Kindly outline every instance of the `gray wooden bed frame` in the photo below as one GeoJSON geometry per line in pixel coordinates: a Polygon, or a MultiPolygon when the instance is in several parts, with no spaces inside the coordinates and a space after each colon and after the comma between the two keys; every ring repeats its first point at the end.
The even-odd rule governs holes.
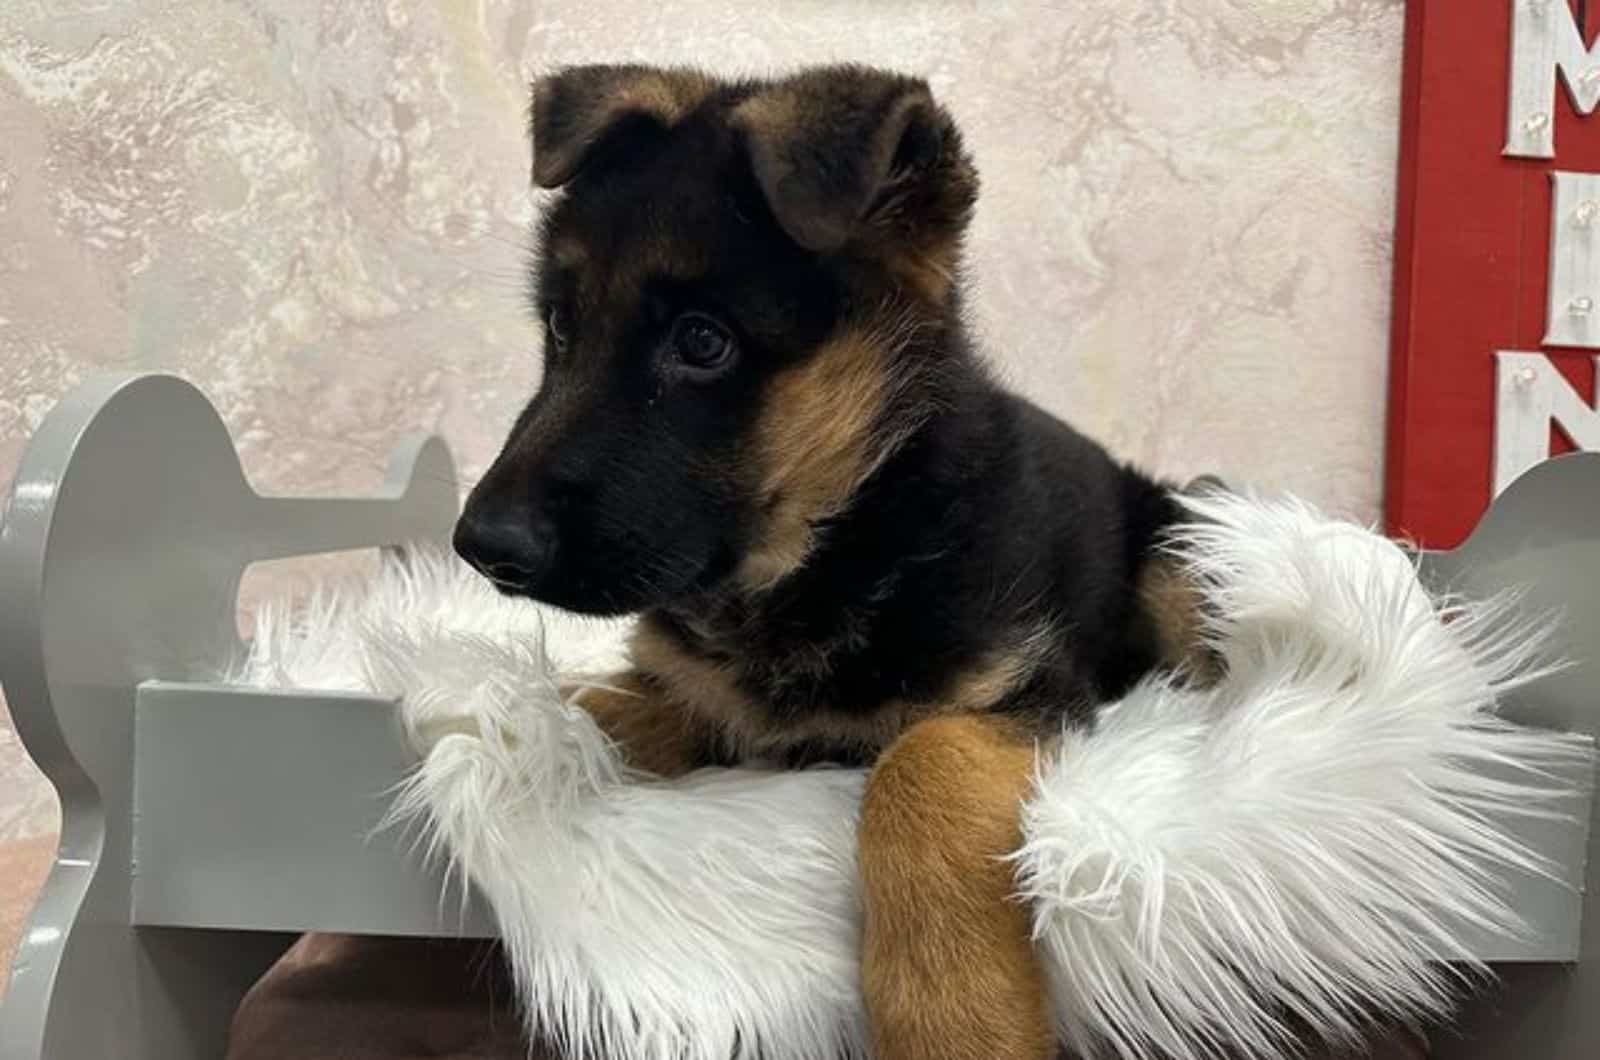
{"type": "MultiPolygon", "coordinates": [[[[23,742],[60,795],[63,831],[55,861],[20,944],[0,1013],[0,1060],[216,1060],[240,996],[301,932],[485,936],[493,929],[479,907],[441,899],[442,880],[413,859],[403,838],[376,829],[406,765],[393,702],[361,695],[255,690],[216,683],[240,648],[234,619],[240,575],[258,560],[445,538],[459,502],[451,455],[437,438],[412,438],[396,451],[384,490],[371,499],[266,498],[249,487],[221,418],[197,389],[172,376],[142,375],[96,380],[71,393],[44,421],[23,457],[0,532],[0,678],[23,742]]],[[[1429,582],[1479,596],[1520,585],[1531,608],[1562,610],[1565,653],[1578,664],[1533,686],[1506,709],[1519,722],[1597,736],[1600,718],[1600,453],[1557,458],[1531,471],[1501,496],[1462,548],[1421,557],[1429,582]]],[[[1560,867],[1561,881],[1532,876],[1501,880],[1535,930],[1524,943],[1484,937],[1475,951],[1497,964],[1509,985],[1466,1008],[1460,1034],[1438,1043],[1442,1057],[1600,1057],[1600,904],[1584,898],[1586,865],[1600,865],[1592,754],[1565,779],[1581,791],[1565,821],[1516,825],[1521,836],[1560,867]]]]}

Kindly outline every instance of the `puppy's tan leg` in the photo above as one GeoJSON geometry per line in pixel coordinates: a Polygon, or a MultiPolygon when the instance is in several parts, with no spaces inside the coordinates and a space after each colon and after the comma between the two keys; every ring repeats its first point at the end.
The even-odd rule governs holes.
{"type": "Polygon", "coordinates": [[[703,765],[710,746],[709,736],[703,725],[687,711],[671,703],[646,678],[635,672],[627,672],[572,692],[571,701],[587,710],[621,750],[627,762],[636,768],[662,776],[677,776],[703,765]]]}
{"type": "Polygon", "coordinates": [[[1031,944],[1029,911],[1013,897],[1015,886],[1011,865],[1002,859],[1020,846],[1019,805],[1029,788],[1034,763],[1033,742],[1009,720],[991,716],[955,715],[922,721],[905,732],[880,759],[869,778],[860,833],[860,862],[865,890],[864,985],[878,1060],[1048,1060],[1055,1052],[1042,968],[1031,944]]]}

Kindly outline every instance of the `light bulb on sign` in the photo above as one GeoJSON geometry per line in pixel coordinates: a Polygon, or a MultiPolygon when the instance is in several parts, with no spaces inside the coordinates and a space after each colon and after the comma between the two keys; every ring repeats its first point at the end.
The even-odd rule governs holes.
{"type": "Polygon", "coordinates": [[[1590,227],[1600,215],[1600,200],[1586,199],[1579,203],[1573,210],[1573,222],[1580,227],[1590,227]]]}
{"type": "Polygon", "coordinates": [[[1536,112],[1523,121],[1523,129],[1530,134],[1540,132],[1549,122],[1550,118],[1548,112],[1536,112]]]}
{"type": "Polygon", "coordinates": [[[1594,300],[1588,296],[1579,296],[1570,301],[1568,307],[1570,313],[1575,316],[1587,316],[1594,310],[1594,300]]]}

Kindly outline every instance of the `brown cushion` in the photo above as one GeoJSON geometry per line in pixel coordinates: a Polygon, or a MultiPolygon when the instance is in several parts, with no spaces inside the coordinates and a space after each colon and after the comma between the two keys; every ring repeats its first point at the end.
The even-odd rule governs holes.
{"type": "Polygon", "coordinates": [[[236,1013],[230,1035],[227,1060],[549,1060],[551,1053],[528,1050],[498,946],[480,941],[305,935],[248,993],[236,1013]]]}
{"type": "MultiPolygon", "coordinates": [[[[487,942],[310,935],[301,939],[249,992],[235,1016],[226,1060],[559,1060],[557,1051],[543,1046],[530,1051],[522,1035],[509,978],[497,946],[487,942]]],[[[1307,1052],[1305,1060],[1426,1060],[1427,1047],[1405,1031],[1375,1037],[1369,1050],[1307,1052]]]]}

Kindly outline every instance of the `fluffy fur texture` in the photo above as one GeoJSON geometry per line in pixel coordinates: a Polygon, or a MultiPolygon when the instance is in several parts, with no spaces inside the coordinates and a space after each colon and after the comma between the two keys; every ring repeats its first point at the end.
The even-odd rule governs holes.
{"type": "MultiPolygon", "coordinates": [[[[1227,674],[1204,691],[1151,680],[1105,711],[1093,731],[1072,730],[1042,752],[1036,791],[1023,809],[1026,841],[1015,860],[1052,976],[1062,1039],[1088,1057],[1276,1055],[1293,1025],[1334,1039],[1352,1034],[1370,1013],[1430,1016],[1446,1009],[1457,974],[1437,959],[1474,964],[1457,936],[1463,922],[1516,931],[1516,918],[1492,885],[1493,871],[1532,860],[1486,816],[1548,806],[1541,768],[1578,745],[1502,723],[1492,714],[1497,695],[1536,673],[1538,634],[1502,609],[1429,599],[1397,546],[1296,503],[1216,497],[1192,503],[1199,521],[1175,547],[1205,587],[1212,641],[1227,674]]],[[[268,609],[240,679],[260,684],[366,689],[403,698],[407,731],[422,760],[395,811],[425,824],[432,846],[494,907],[534,1030],[557,1037],[574,1056],[678,1060],[861,1056],[866,1038],[858,971],[860,901],[854,833],[864,774],[856,770],[706,770],[670,783],[631,772],[586,714],[561,700],[555,676],[597,672],[621,662],[625,624],[585,622],[500,596],[451,560],[420,550],[356,591],[324,596],[294,619],[286,608],[268,609]]]]}
{"type": "Polygon", "coordinates": [[[1446,1013],[1455,986],[1478,966],[1457,938],[1465,923],[1515,932],[1517,920],[1491,881],[1497,867],[1539,868],[1511,837],[1487,824],[1487,817],[1549,812],[1540,768],[1583,747],[1559,736],[1512,726],[1493,715],[1497,696],[1538,674],[1539,627],[1513,618],[1505,602],[1477,606],[1429,598],[1400,547],[1355,526],[1327,521],[1302,505],[1229,498],[1192,501],[1198,518],[1177,548],[1205,588],[1210,638],[1227,676],[1202,692],[1149,680],[1101,716],[1093,733],[1070,732],[1045,757],[1034,799],[1027,807],[1018,869],[1054,979],[1056,1015],[1064,1040],[1091,1056],[1275,1056],[1289,1053],[1298,1024],[1329,1038],[1355,1038],[1372,1014],[1422,1019],[1446,1013]]]}
{"type": "Polygon", "coordinates": [[[238,680],[256,685],[362,690],[403,697],[405,730],[423,762],[395,804],[395,819],[423,824],[429,848],[473,884],[495,913],[533,1032],[555,1039],[572,1057],[715,1060],[758,1056],[777,1060],[859,1055],[866,1036],[859,977],[860,894],[855,869],[855,826],[865,775],[860,770],[759,771],[706,770],[669,784],[631,772],[586,712],[562,702],[556,676],[596,675],[621,667],[628,623],[580,618],[496,593],[486,581],[444,553],[420,549],[370,583],[322,594],[303,609],[270,606],[258,617],[257,636],[238,680]]]}

